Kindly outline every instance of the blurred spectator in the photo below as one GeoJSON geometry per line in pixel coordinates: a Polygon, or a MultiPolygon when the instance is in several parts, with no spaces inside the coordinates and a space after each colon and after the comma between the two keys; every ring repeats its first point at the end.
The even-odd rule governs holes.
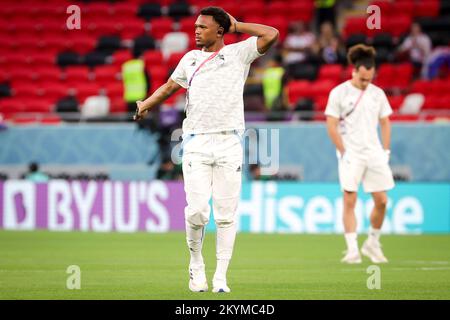
{"type": "Polygon", "coordinates": [[[147,91],[148,85],[147,76],[145,70],[145,64],[136,51],[133,59],[129,60],[122,65],[122,76],[124,87],[124,99],[127,103],[129,112],[134,112],[136,109],[136,101],[145,99],[147,95],[147,91]]]}
{"type": "Polygon", "coordinates": [[[262,181],[273,180],[277,180],[277,176],[275,175],[264,175],[261,173],[261,169],[259,165],[257,164],[251,164],[250,163],[249,168],[250,179],[256,181],[262,181]]]}
{"type": "Polygon", "coordinates": [[[284,103],[284,97],[283,93],[285,69],[282,66],[282,59],[281,55],[277,54],[272,60],[270,60],[267,67],[264,71],[262,81],[264,100],[266,108],[270,110],[274,109],[278,110],[283,109],[284,103]]]}
{"type": "Polygon", "coordinates": [[[447,77],[447,74],[450,69],[450,47],[438,47],[433,50],[428,56],[423,66],[422,71],[422,76],[424,79],[431,80],[442,76],[443,78],[447,77]]]}
{"type": "Polygon", "coordinates": [[[160,167],[157,173],[157,179],[160,180],[181,180],[182,178],[182,172],[181,165],[176,165],[172,162],[171,158],[164,158],[161,163],[160,167]]]}
{"type": "Polygon", "coordinates": [[[336,26],[335,19],[335,0],[315,0],[315,5],[317,9],[316,11],[317,13],[317,26],[321,26],[324,22],[328,22],[332,24],[332,26],[336,26]]]}
{"type": "Polygon", "coordinates": [[[409,55],[409,58],[417,70],[421,69],[432,49],[432,44],[431,40],[429,36],[422,32],[421,27],[418,23],[413,23],[411,27],[411,31],[409,35],[404,40],[399,49],[400,55],[405,53],[409,55]]]}
{"type": "Polygon", "coordinates": [[[334,29],[333,25],[329,22],[324,22],[320,28],[320,33],[318,38],[316,42],[313,47],[313,50],[316,56],[322,61],[326,63],[337,63],[345,61],[345,53],[342,46],[339,38],[334,29]]]}
{"type": "Polygon", "coordinates": [[[49,176],[39,170],[39,166],[36,162],[32,162],[29,166],[29,172],[26,174],[25,179],[30,181],[37,182],[45,182],[49,180],[49,176]]]}
{"type": "Polygon", "coordinates": [[[284,63],[288,65],[305,61],[310,54],[312,45],[313,45],[316,39],[314,34],[308,31],[304,23],[300,21],[292,22],[290,26],[290,30],[285,40],[283,45],[284,53],[284,63]]]}
{"type": "Polygon", "coordinates": [[[2,113],[0,113],[0,131],[3,130],[7,129],[7,126],[5,122],[4,121],[4,117],[2,113]]]}

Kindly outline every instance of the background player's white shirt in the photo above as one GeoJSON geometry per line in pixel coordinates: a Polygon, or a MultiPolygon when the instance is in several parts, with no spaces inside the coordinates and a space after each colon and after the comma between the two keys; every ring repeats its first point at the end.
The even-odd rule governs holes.
{"type": "Polygon", "coordinates": [[[382,151],[382,147],[377,131],[379,120],[392,114],[392,110],[384,91],[380,88],[372,84],[368,85],[358,105],[354,107],[362,91],[351,84],[350,79],[334,88],[330,93],[327,106],[325,111],[325,115],[341,119],[339,128],[340,132],[346,152],[356,157],[382,151]],[[350,115],[346,116],[352,109],[353,111],[350,115]]]}
{"type": "MultiPolygon", "coordinates": [[[[224,46],[216,57],[204,64],[194,77],[189,88],[186,110],[186,118],[183,122],[183,134],[193,134],[245,129],[244,118],[243,89],[252,62],[261,55],[257,49],[257,37],[250,37],[249,39],[237,43],[224,46]]],[[[200,64],[208,58],[214,52],[206,52],[199,50],[192,50],[184,56],[171,76],[171,79],[186,89],[193,74],[200,64]]]]}

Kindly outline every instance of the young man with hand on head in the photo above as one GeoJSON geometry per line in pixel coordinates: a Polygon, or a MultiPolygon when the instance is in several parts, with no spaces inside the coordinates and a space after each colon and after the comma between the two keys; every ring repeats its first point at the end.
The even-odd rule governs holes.
{"type": "Polygon", "coordinates": [[[182,87],[187,89],[186,100],[186,118],[183,123],[183,171],[187,205],[185,212],[187,242],[190,254],[189,270],[190,274],[189,289],[195,292],[203,292],[208,290],[202,251],[205,227],[209,221],[210,211],[209,201],[212,195],[214,217],[217,228],[216,250],[217,264],[213,280],[213,292],[230,292],[226,276],[234,245],[236,233],[236,212],[240,196],[243,152],[241,138],[245,128],[244,119],[243,88],[252,62],[266,52],[278,40],[279,32],[275,28],[258,24],[239,22],[219,7],[208,7],[201,10],[195,24],[195,41],[200,50],[192,50],[183,57],[168,81],[145,100],[137,102],[138,108],[135,118],[140,119],[153,107],[159,104],[182,87]],[[224,35],[228,32],[248,33],[251,37],[244,41],[228,45],[224,44],[224,35]]]}
{"type": "Polygon", "coordinates": [[[343,191],[343,219],[347,249],[346,254],[341,261],[345,263],[361,263],[361,256],[358,248],[356,228],[355,208],[359,185],[362,181],[365,192],[371,193],[374,201],[374,207],[370,216],[371,225],[368,238],[364,243],[361,250],[362,254],[370,258],[373,263],[386,263],[387,259],[382,252],[379,237],[386,210],[387,202],[386,191],[394,187],[393,177],[389,164],[391,129],[389,118],[392,111],[384,91],[371,83],[375,73],[375,48],[360,44],[350,48],[347,56],[350,64],[354,66],[352,78],[334,88],[330,93],[325,113],[327,117],[327,127],[328,133],[337,150],[339,178],[341,187],[343,191]],[[382,143],[376,130],[380,124],[382,143]]]}

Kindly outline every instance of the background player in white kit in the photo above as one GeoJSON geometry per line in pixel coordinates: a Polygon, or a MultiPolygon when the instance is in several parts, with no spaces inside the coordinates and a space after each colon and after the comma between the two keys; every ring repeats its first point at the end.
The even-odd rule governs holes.
{"type": "Polygon", "coordinates": [[[183,172],[187,204],[185,214],[187,241],[191,257],[189,268],[190,275],[189,288],[196,293],[208,290],[202,251],[205,225],[209,222],[210,210],[209,201],[212,195],[215,221],[217,228],[216,253],[217,265],[213,280],[213,292],[230,292],[226,279],[226,274],[233,250],[236,233],[236,212],[240,196],[242,163],[243,155],[241,137],[245,128],[244,122],[243,89],[251,63],[257,58],[262,55],[277,41],[279,33],[277,29],[264,25],[239,22],[219,7],[209,7],[201,10],[195,25],[195,38],[197,46],[203,49],[189,51],[181,60],[168,81],[143,102],[138,101],[138,110],[135,119],[140,119],[152,107],[159,104],[182,87],[187,88],[186,117],[183,123],[183,172]],[[229,45],[224,45],[224,35],[228,32],[238,32],[252,35],[247,40],[229,45]]]}
{"type": "Polygon", "coordinates": [[[326,110],[328,134],[337,148],[339,178],[344,200],[344,206],[343,218],[347,250],[342,262],[349,263],[361,263],[361,256],[358,248],[356,228],[355,208],[359,184],[362,182],[365,192],[371,193],[374,201],[374,207],[370,217],[371,226],[368,237],[361,249],[362,254],[368,257],[375,263],[383,263],[388,262],[382,251],[379,239],[382,225],[385,216],[387,201],[386,191],[394,187],[394,181],[389,165],[391,127],[389,117],[392,111],[386,96],[382,89],[371,83],[375,73],[375,48],[360,44],[350,48],[348,54],[348,60],[354,67],[351,79],[335,87],[330,93],[326,110]],[[380,123],[382,144],[379,139],[377,129],[380,123]]]}

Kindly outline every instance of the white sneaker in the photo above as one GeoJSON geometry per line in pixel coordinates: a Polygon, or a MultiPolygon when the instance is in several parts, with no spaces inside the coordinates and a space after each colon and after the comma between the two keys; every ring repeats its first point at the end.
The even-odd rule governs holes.
{"type": "Polygon", "coordinates": [[[360,256],[359,250],[347,250],[345,253],[345,255],[341,260],[342,263],[353,264],[358,264],[362,263],[361,254],[360,256]]]}
{"type": "Polygon", "coordinates": [[[387,263],[388,261],[386,257],[384,255],[381,249],[381,244],[378,242],[370,242],[366,240],[363,245],[361,249],[361,253],[369,258],[370,258],[373,263],[387,263]]]}
{"type": "Polygon", "coordinates": [[[205,273],[205,265],[203,264],[199,266],[190,266],[189,269],[190,280],[189,281],[189,289],[194,292],[206,292],[208,289],[207,281],[205,273]]]}
{"type": "Polygon", "coordinates": [[[226,280],[219,279],[215,278],[213,278],[213,290],[211,290],[215,293],[230,293],[231,291],[231,290],[227,285],[226,280]]]}

